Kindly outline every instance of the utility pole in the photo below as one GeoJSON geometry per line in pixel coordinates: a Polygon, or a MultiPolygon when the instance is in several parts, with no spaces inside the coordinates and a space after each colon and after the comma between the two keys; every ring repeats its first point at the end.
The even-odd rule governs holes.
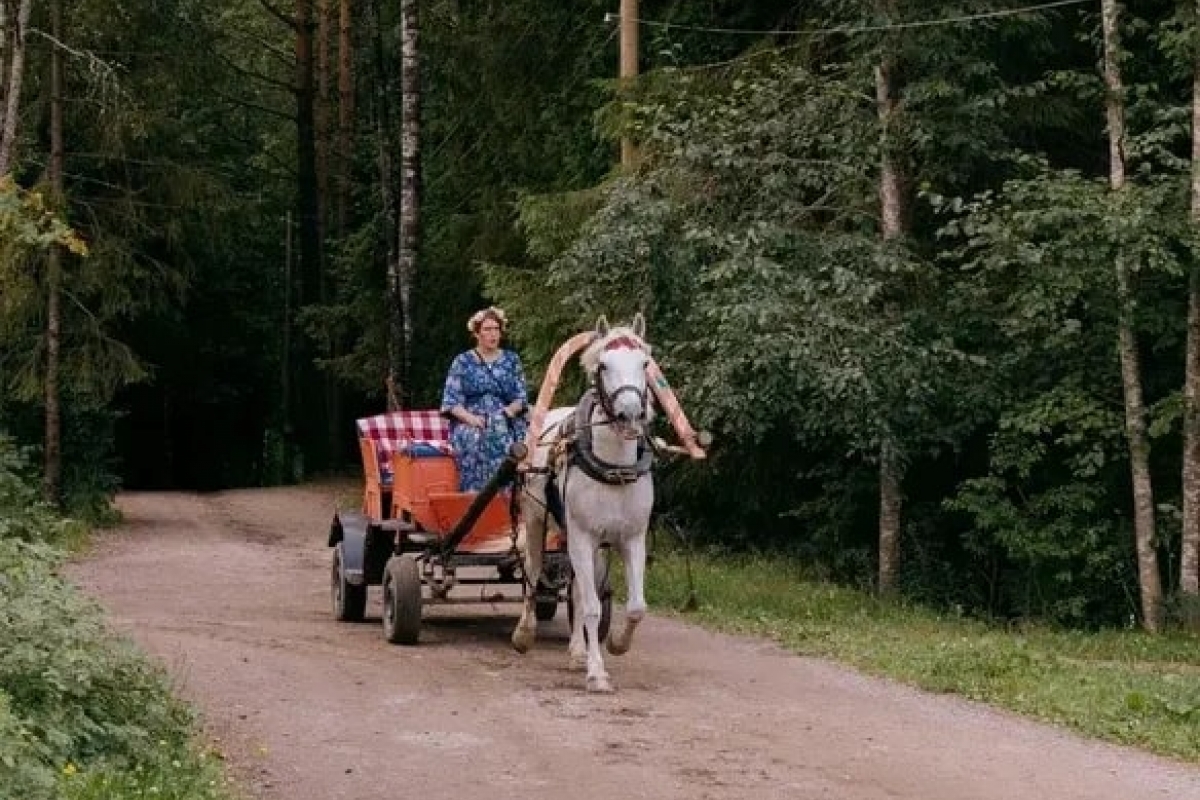
{"type": "MultiPolygon", "coordinates": [[[[639,72],[639,15],[638,0],[620,0],[620,46],[619,77],[622,91],[627,91],[639,72]]],[[[626,169],[631,169],[636,161],[636,147],[627,134],[621,140],[621,164],[626,169]]]]}

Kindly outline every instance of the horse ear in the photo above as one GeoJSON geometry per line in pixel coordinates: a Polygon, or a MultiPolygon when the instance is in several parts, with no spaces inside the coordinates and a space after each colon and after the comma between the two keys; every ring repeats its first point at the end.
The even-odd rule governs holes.
{"type": "Polygon", "coordinates": [[[609,324],[605,315],[601,315],[596,322],[595,333],[600,337],[604,337],[608,335],[609,331],[609,324]]]}
{"type": "Polygon", "coordinates": [[[635,315],[632,321],[631,326],[633,333],[640,339],[645,339],[645,319],[643,314],[639,311],[635,315]]]}

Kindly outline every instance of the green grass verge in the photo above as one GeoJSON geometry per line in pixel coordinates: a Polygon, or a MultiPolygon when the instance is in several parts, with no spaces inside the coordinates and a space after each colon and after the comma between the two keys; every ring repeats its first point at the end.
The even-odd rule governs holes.
{"type": "Polygon", "coordinates": [[[693,555],[690,565],[699,609],[685,614],[680,612],[690,597],[686,558],[677,553],[656,553],[647,578],[648,601],[655,613],[673,612],[716,630],[767,637],[798,654],[830,658],[874,675],[883,676],[932,691],[960,695],[1073,729],[1086,735],[1193,762],[1200,762],[1200,636],[1180,632],[1153,636],[1134,631],[1075,632],[1033,627],[1010,630],[971,620],[942,615],[807,579],[797,562],[783,557],[736,557],[713,554],[693,555]]]}
{"type": "MultiPolygon", "coordinates": [[[[149,662],[136,646],[108,631],[102,611],[57,575],[65,551],[48,545],[0,536],[0,800],[228,800],[235,797],[215,758],[196,744],[199,729],[190,707],[177,699],[165,671],[149,662]]],[[[16,530],[15,515],[0,508],[0,529],[16,530]]],[[[62,538],[69,538],[74,532],[62,530],[62,538]]],[[[48,531],[54,518],[46,517],[48,531]]]]}

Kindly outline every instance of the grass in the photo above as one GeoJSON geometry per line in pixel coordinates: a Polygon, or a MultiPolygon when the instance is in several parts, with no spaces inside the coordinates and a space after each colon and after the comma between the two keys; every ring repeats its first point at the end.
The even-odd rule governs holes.
{"type": "MultiPolygon", "coordinates": [[[[698,608],[685,617],[718,631],[767,637],[796,653],[840,661],[869,674],[891,678],[923,689],[963,696],[1068,728],[1091,737],[1132,746],[1185,761],[1200,763],[1200,635],[1175,632],[1152,636],[1136,631],[1076,632],[1029,626],[1011,630],[978,621],[944,615],[807,579],[797,562],[783,557],[735,557],[710,554],[693,555],[690,562],[698,608]]],[[[679,552],[657,553],[647,578],[648,601],[655,612],[681,614],[690,596],[686,560],[679,552]]]]}

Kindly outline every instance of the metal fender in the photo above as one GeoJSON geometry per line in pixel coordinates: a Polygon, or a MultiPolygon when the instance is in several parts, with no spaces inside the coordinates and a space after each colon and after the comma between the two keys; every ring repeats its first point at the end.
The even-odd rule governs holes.
{"type": "Polygon", "coordinates": [[[341,542],[342,548],[343,568],[351,579],[357,575],[360,581],[363,574],[366,549],[366,542],[369,520],[364,514],[353,512],[341,512],[334,516],[330,531],[328,545],[332,547],[341,542]]]}

